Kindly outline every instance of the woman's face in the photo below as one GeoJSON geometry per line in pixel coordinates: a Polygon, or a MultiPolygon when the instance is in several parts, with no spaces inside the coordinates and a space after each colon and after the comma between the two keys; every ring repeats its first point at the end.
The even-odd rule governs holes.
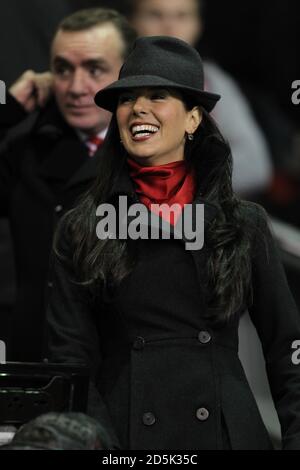
{"type": "Polygon", "coordinates": [[[187,133],[194,133],[201,121],[202,116],[198,106],[188,112],[179,94],[176,91],[159,88],[138,88],[124,92],[120,96],[116,114],[119,130],[121,140],[128,154],[143,165],[148,166],[162,165],[167,163],[184,159],[184,150],[187,133]]]}

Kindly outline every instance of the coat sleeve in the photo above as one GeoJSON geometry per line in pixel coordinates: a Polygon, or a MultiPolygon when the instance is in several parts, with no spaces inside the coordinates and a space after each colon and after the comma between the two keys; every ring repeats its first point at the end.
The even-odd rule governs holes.
{"type": "Polygon", "coordinates": [[[63,255],[63,260],[53,253],[51,261],[51,272],[53,281],[48,303],[46,327],[47,357],[49,361],[55,363],[82,364],[88,366],[90,370],[90,382],[87,414],[97,419],[108,432],[108,440],[111,444],[110,448],[117,449],[121,447],[114,430],[108,410],[95,385],[95,380],[101,364],[101,357],[99,341],[94,314],[83,287],[75,283],[71,260],[69,240],[61,228],[58,240],[58,252],[63,255]]]}
{"type": "Polygon", "coordinates": [[[295,449],[300,450],[300,365],[293,363],[294,341],[300,341],[300,316],[293,297],[290,291],[285,273],[280,258],[278,247],[273,235],[266,211],[260,205],[255,205],[257,214],[256,225],[258,229],[253,243],[252,266],[253,304],[248,310],[260,338],[264,353],[267,373],[274,402],[280,421],[282,433],[282,443],[283,449],[295,449]]]}

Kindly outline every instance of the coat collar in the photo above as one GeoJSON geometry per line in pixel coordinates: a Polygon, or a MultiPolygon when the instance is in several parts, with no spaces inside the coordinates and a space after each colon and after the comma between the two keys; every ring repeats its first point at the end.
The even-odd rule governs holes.
{"type": "Polygon", "coordinates": [[[94,180],[97,174],[97,166],[99,159],[100,149],[94,154],[93,158],[89,158],[86,146],[80,139],[75,131],[66,123],[57,106],[53,98],[39,115],[32,130],[37,142],[41,142],[42,147],[53,146],[53,151],[39,166],[38,172],[43,179],[66,180],[65,189],[69,189],[79,184],[88,182],[94,180]],[[67,177],[72,166],[76,168],[71,178],[67,177]]]}
{"type": "MultiPolygon", "coordinates": [[[[66,184],[66,189],[69,189],[82,183],[86,183],[94,181],[98,174],[98,167],[101,156],[101,149],[96,151],[93,157],[88,157],[80,168],[74,174],[66,184]]],[[[80,145],[80,143],[77,144],[80,145]]]]}
{"type": "Polygon", "coordinates": [[[65,121],[58,108],[53,97],[48,103],[45,108],[42,109],[38,115],[34,126],[31,132],[37,136],[41,136],[50,140],[53,141],[60,138],[66,133],[70,133],[71,129],[65,121]]]}
{"type": "MultiPolygon", "coordinates": [[[[218,214],[220,209],[215,205],[205,199],[199,190],[193,202],[193,208],[197,204],[204,204],[204,244],[202,248],[186,251],[192,256],[196,270],[196,274],[199,286],[204,299],[208,295],[207,284],[208,280],[207,271],[207,264],[209,253],[209,249],[205,238],[206,234],[206,230],[213,221],[214,221],[218,214]]],[[[125,161],[124,164],[120,171],[119,175],[112,187],[110,197],[113,200],[120,195],[127,195],[129,199],[132,203],[139,201],[134,190],[133,182],[130,178],[126,163],[125,161]]],[[[188,240],[183,236],[181,240],[177,241],[184,243],[193,241],[192,240],[188,240]]],[[[196,222],[193,217],[193,227],[196,227],[196,222]]],[[[149,226],[148,222],[149,218],[145,218],[145,223],[149,226]]],[[[191,214],[195,217],[195,209],[191,214]]]]}
{"type": "MultiPolygon", "coordinates": [[[[137,198],[132,181],[130,178],[128,168],[125,159],[124,159],[119,175],[114,184],[111,191],[111,196],[115,196],[119,194],[126,194],[131,197],[137,203],[137,198]]],[[[220,209],[218,205],[207,200],[207,198],[202,194],[203,189],[198,189],[196,196],[192,204],[204,204],[204,223],[205,229],[216,218],[219,213],[220,209]]],[[[220,161],[224,158],[227,158],[228,152],[230,152],[228,145],[217,137],[213,136],[208,137],[211,156],[211,162],[220,161]]],[[[204,172],[199,179],[201,188],[205,188],[206,181],[205,174],[204,172]]],[[[204,190],[205,195],[205,189],[204,190]]]]}

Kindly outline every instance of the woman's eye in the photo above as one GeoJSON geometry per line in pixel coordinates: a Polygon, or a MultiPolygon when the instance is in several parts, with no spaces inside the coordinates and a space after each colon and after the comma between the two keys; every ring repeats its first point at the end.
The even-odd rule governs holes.
{"type": "Polygon", "coordinates": [[[132,101],[134,98],[133,96],[129,95],[121,95],[119,98],[119,102],[120,104],[132,101]]]}
{"type": "Polygon", "coordinates": [[[155,100],[158,99],[162,99],[162,100],[166,98],[167,96],[167,94],[165,93],[159,92],[161,93],[156,93],[152,94],[151,98],[155,100]]]}

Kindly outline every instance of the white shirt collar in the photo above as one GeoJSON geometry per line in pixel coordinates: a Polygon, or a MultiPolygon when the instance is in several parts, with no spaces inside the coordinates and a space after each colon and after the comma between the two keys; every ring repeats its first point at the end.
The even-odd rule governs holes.
{"type": "MultiPolygon", "coordinates": [[[[78,129],[74,129],[79,138],[82,142],[86,142],[88,140],[89,136],[89,135],[85,133],[78,129]]],[[[107,133],[108,129],[108,127],[96,134],[96,136],[102,139],[104,139],[107,133]]]]}

